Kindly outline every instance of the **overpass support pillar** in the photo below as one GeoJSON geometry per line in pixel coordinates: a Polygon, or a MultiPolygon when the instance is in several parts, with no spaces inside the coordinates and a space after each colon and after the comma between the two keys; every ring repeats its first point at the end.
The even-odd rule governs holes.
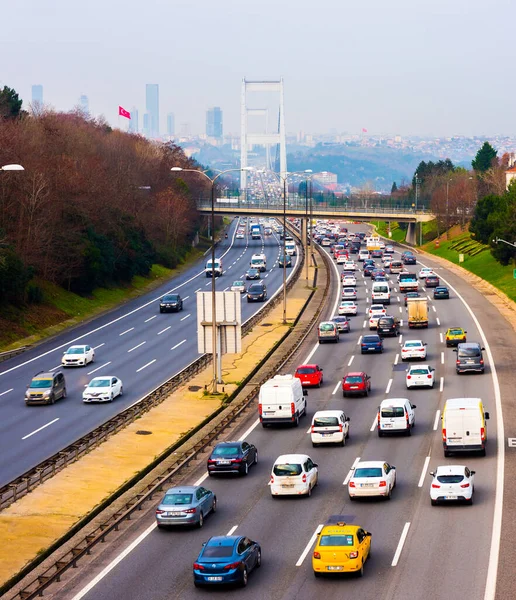
{"type": "Polygon", "coordinates": [[[417,242],[416,237],[416,233],[417,223],[412,222],[408,224],[408,227],[406,235],[406,242],[411,245],[416,245],[417,242]]]}

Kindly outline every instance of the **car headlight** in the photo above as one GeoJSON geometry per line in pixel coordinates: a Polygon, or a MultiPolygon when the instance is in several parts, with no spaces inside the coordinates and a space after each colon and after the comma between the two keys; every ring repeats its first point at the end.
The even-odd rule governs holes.
{"type": "Polygon", "coordinates": [[[30,397],[30,392],[28,389],[25,393],[25,397],[27,398],[30,397]]]}
{"type": "Polygon", "coordinates": [[[43,394],[45,396],[49,396],[51,392],[51,390],[45,390],[43,394]]]}

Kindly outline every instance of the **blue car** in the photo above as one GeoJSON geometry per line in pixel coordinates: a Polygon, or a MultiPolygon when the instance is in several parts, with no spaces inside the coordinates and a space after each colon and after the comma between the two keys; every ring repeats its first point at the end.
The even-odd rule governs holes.
{"type": "Polygon", "coordinates": [[[383,343],[382,339],[379,335],[373,334],[375,335],[367,335],[363,336],[361,344],[361,354],[376,352],[383,353],[383,343]]]}
{"type": "Polygon", "coordinates": [[[236,584],[245,587],[248,582],[248,576],[253,569],[261,566],[261,548],[259,544],[244,536],[213,536],[205,543],[193,567],[194,586],[198,587],[212,585],[236,584]]]}

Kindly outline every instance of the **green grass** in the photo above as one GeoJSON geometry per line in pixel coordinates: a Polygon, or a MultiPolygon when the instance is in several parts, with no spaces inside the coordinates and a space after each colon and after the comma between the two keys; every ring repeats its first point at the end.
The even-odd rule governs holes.
{"type": "Polygon", "coordinates": [[[447,241],[440,240],[440,248],[435,248],[435,241],[423,246],[423,250],[446,259],[455,264],[459,264],[466,269],[485,280],[506,294],[511,300],[516,301],[516,281],[513,276],[513,265],[503,266],[493,258],[487,246],[480,250],[478,242],[471,240],[469,233],[465,232],[447,241]],[[466,242],[469,241],[474,242],[471,246],[460,252],[451,246],[458,246],[459,248],[463,245],[457,242],[466,242]],[[459,263],[459,254],[464,254],[464,263],[459,263]],[[466,253],[466,249],[471,252],[471,254],[466,253]]]}
{"type": "MultiPolygon", "coordinates": [[[[390,239],[397,242],[405,242],[406,231],[402,230],[397,222],[391,222],[391,233],[392,235],[390,239]]],[[[389,223],[381,221],[376,221],[373,223],[376,227],[377,233],[389,239],[388,230],[389,232],[389,223]]]]}

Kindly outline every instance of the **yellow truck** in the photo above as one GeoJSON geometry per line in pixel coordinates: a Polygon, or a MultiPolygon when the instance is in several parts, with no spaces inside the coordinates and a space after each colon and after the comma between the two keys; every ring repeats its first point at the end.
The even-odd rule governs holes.
{"type": "Polygon", "coordinates": [[[426,298],[407,298],[408,322],[409,328],[420,327],[428,328],[428,302],[426,298]]]}
{"type": "Polygon", "coordinates": [[[371,236],[366,238],[366,247],[369,252],[373,251],[374,250],[380,250],[382,249],[384,245],[380,237],[376,236],[371,236]]]}

